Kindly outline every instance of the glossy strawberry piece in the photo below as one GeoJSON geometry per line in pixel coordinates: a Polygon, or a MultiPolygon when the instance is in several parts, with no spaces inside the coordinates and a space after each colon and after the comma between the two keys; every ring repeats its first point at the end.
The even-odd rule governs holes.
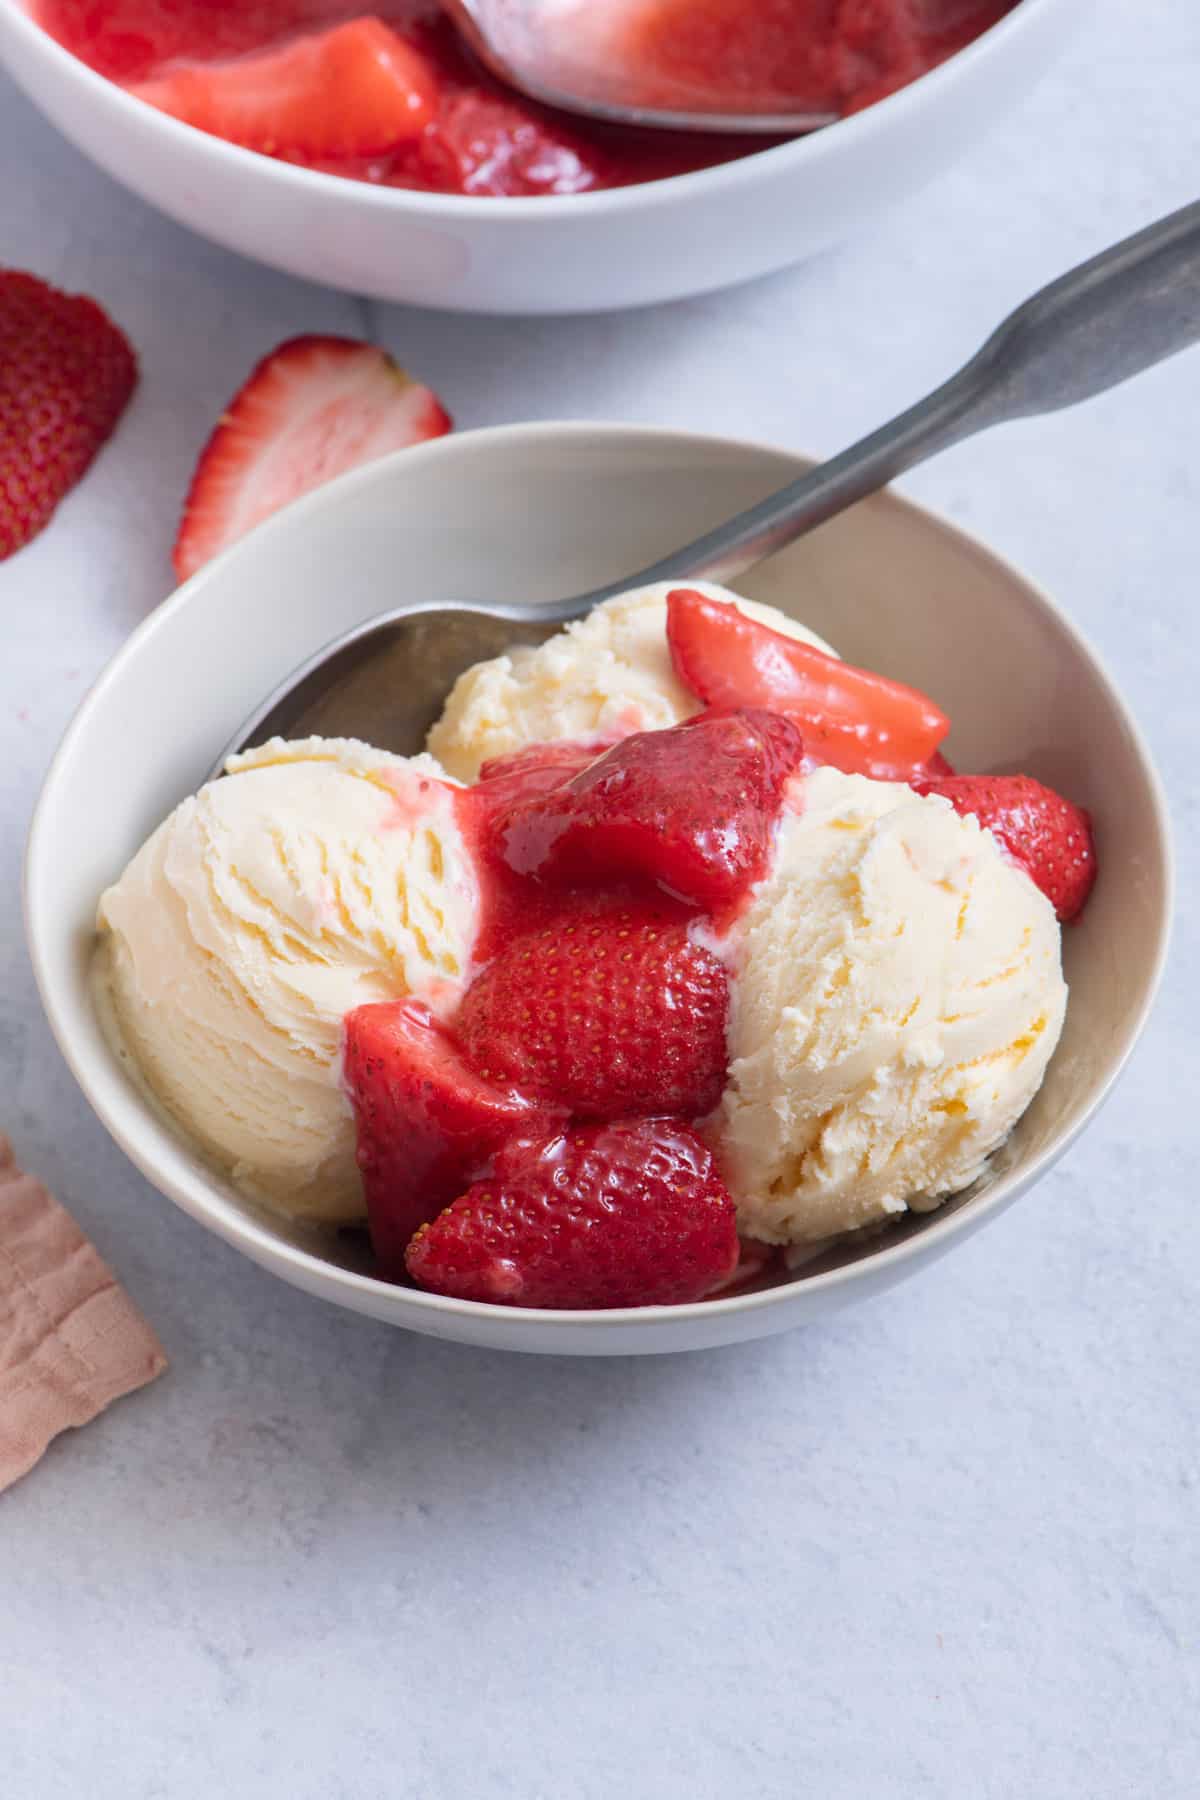
{"type": "Polygon", "coordinates": [[[1098,871],[1093,834],[1088,813],[1029,776],[946,776],[918,784],[921,792],[942,795],[961,814],[974,816],[989,830],[1012,859],[1023,867],[1053,905],[1059,920],[1066,922],[1078,917],[1089,897],[1098,871]]]}
{"type": "Polygon", "coordinates": [[[564,786],[612,747],[609,741],[580,742],[575,740],[562,740],[530,745],[506,755],[486,760],[482,765],[474,792],[480,804],[499,819],[516,805],[564,786]]]}
{"type": "Polygon", "coordinates": [[[445,95],[435,121],[416,146],[411,162],[424,183],[438,190],[463,194],[520,197],[582,193],[597,185],[597,176],[582,142],[562,119],[498,93],[461,91],[445,95]]]}
{"type": "Polygon", "coordinates": [[[710,952],[689,940],[685,913],[665,898],[660,901],[567,900],[547,923],[512,940],[476,979],[464,998],[456,1023],[466,1054],[489,1082],[502,1083],[588,1119],[670,1112],[688,1120],[701,1117],[715,1107],[725,1083],[728,983],[724,968],[710,952]]]}
{"type": "Polygon", "coordinates": [[[473,955],[478,963],[487,962],[515,937],[553,919],[559,908],[562,895],[514,873],[503,855],[503,840],[510,816],[539,797],[563,786],[610,746],[605,742],[587,743],[564,740],[532,745],[483,763],[476,785],[457,791],[456,806],[461,830],[472,847],[483,877],[480,922],[473,955]]]}
{"type": "Polygon", "coordinates": [[[620,742],[563,786],[510,811],[503,833],[503,853],[516,872],[560,880],[602,880],[620,874],[647,877],[694,904],[713,911],[735,904],[765,872],[785,784],[804,756],[801,736],[790,720],[760,709],[748,708],[730,712],[707,712],[667,730],[638,733],[620,742]]]}
{"type": "Polygon", "coordinates": [[[564,1134],[514,1139],[497,1154],[490,1172],[415,1236],[406,1255],[408,1271],[421,1286],[455,1297],[514,1306],[565,1309],[679,1304],[697,1300],[728,1279],[739,1259],[735,1209],[704,1142],[688,1127],[669,1119],[646,1119],[575,1128],[564,1134]]]}
{"type": "Polygon", "coordinates": [[[689,590],[677,590],[668,596],[668,640],[676,672],[687,687],[709,706],[771,708],[792,718],[803,735],[806,752],[816,761],[881,780],[907,781],[931,757],[950,728],[947,716],[919,691],[851,665],[747,617],[732,604],[689,590]]]}
{"type": "Polygon", "coordinates": [[[540,1116],[523,1096],[491,1085],[466,1063],[453,1036],[422,1003],[405,1000],[364,1005],[347,1014],[342,1070],[357,1120],[358,1151],[373,1245],[383,1272],[392,1278],[402,1273],[405,1248],[416,1229],[449,1202],[505,1138],[540,1116]]]}
{"type": "Polygon", "coordinates": [[[135,96],[189,125],[236,144],[268,154],[328,158],[368,156],[420,137],[435,115],[438,87],[427,61],[378,19],[364,16],[323,31],[292,38],[278,46],[227,61],[207,60],[171,64],[161,74],[130,87],[135,96]]]}

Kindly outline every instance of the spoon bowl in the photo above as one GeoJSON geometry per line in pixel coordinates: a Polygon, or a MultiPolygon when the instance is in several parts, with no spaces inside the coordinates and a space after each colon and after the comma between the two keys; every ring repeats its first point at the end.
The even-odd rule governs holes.
{"type": "Polygon", "coordinates": [[[777,93],[731,106],[727,95],[659,77],[651,104],[644,86],[626,60],[609,48],[593,27],[604,15],[588,0],[474,0],[440,0],[461,35],[483,63],[500,81],[542,104],[612,124],[642,128],[790,137],[836,123],[838,114],[777,93]]]}
{"type": "Polygon", "coordinates": [[[210,770],[210,777],[220,774],[228,756],[275,738],[356,737],[400,755],[419,754],[456,678],[476,662],[498,656],[519,645],[539,645],[559,627],[553,616],[530,616],[522,609],[432,605],[383,614],[333,641],[286,678],[244,724],[210,770]]]}

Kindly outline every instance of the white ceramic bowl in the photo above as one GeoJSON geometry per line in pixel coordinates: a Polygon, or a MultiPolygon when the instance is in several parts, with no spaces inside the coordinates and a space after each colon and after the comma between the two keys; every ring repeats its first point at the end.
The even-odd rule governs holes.
{"type": "Polygon", "coordinates": [[[628,426],[531,425],[451,436],[355,472],[284,511],[200,572],[136,630],[81,706],[51,767],[33,821],[26,868],[27,930],[40,990],[58,1042],[99,1117],[150,1181],[206,1226],[291,1283],[351,1309],[420,1331],[492,1347],[563,1353],[649,1352],[707,1346],[773,1332],[879,1291],[950,1248],[1028,1188],[1067,1146],[1107,1093],[1142,1027],[1160,974],[1171,908],[1168,831],[1158,782],[1134,723],[1088,646],[1049,600],[972,540],[889,494],[874,498],[757,570],[741,584],[753,596],[799,614],[848,656],[931,690],[952,714],[951,757],[967,769],[1022,768],[1058,786],[1094,810],[1103,873],[1083,922],[1063,935],[1071,997],[1065,1033],[1041,1093],[986,1177],[971,1194],[766,1292],[698,1305],[586,1314],[507,1310],[391,1287],[338,1260],[339,1246],[264,1218],[190,1152],[133,1088],[100,1032],[86,986],[97,897],[169,808],[195,787],[245,715],[301,658],[384,607],[432,596],[546,600],[620,577],[796,476],[803,459],[758,446],[628,426]]]}
{"type": "Polygon", "coordinates": [[[0,62],[67,137],[108,173],[182,223],[234,250],[305,278],[387,300],[478,312],[552,314],[635,306],[711,290],[785,266],[849,234],[940,171],[1027,92],[1080,15],[1080,0],[1022,0],[1010,16],[936,71],[885,101],[820,133],[718,168],[631,188],[562,198],[472,199],[381,189],[297,168],[224,144],[133,99],[74,59],[30,20],[23,0],[0,0],[0,62]]]}

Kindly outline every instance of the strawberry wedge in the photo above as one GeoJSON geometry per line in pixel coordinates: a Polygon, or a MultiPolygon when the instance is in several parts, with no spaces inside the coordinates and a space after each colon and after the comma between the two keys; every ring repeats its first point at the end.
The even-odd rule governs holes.
{"type": "Polygon", "coordinates": [[[1053,904],[1059,921],[1065,923],[1077,919],[1087,903],[1098,871],[1091,819],[1086,811],[1032,778],[1022,775],[958,776],[934,773],[915,784],[922,793],[937,795],[949,801],[960,815],[971,815],[989,829],[1007,855],[1025,871],[1053,904]]]}
{"type": "Polygon", "coordinates": [[[433,1221],[419,1228],[405,1256],[409,1273],[425,1289],[460,1298],[515,1306],[563,1309],[679,1304],[701,1299],[730,1279],[739,1257],[735,1207],[707,1145],[681,1121],[660,1118],[618,1121],[538,1135],[518,1135],[500,1149],[485,1180],[471,1186],[433,1221]]]}
{"type": "Polygon", "coordinates": [[[284,342],[260,363],[224,412],[200,458],[188,494],[173,554],[176,573],[183,581],[203,563],[286,504],[332,478],[393,451],[442,435],[451,429],[451,419],[430,389],[413,381],[381,347],[338,337],[304,336],[284,342]]]}
{"type": "Polygon", "coordinates": [[[789,716],[802,732],[806,751],[817,761],[880,780],[905,781],[924,768],[949,730],[949,718],[918,690],[846,663],[807,644],[793,640],[742,614],[734,605],[688,590],[676,590],[668,596],[668,641],[675,670],[682,682],[704,703],[718,707],[761,707],[789,716]]]}
{"type": "Polygon", "coordinates": [[[433,1217],[468,1185],[476,1169],[507,1137],[544,1121],[546,1115],[513,1090],[492,1085],[468,1066],[453,1035],[418,1001],[367,1003],[346,1015],[343,1061],[344,1080],[356,1117],[359,1166],[361,1170],[373,1247],[381,1266],[391,1279],[402,1273],[405,1248],[420,1225],[433,1217]]]}
{"type": "Polygon", "coordinates": [[[331,158],[379,154],[420,136],[435,114],[438,90],[435,76],[426,61],[377,18],[362,17],[321,33],[303,36],[281,47],[226,61],[176,64],[157,77],[129,87],[133,95],[187,124],[241,146],[271,155],[331,158]]]}

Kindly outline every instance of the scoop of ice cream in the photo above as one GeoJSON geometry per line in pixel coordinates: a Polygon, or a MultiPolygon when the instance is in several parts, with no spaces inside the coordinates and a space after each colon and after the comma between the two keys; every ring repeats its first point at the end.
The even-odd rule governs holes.
{"type": "Polygon", "coordinates": [[[991,834],[940,799],[825,768],[794,784],[795,804],[785,813],[772,872],[757,890],[728,950],[732,963],[729,1081],[711,1130],[746,1233],[779,1244],[818,1241],[910,1209],[925,1210],[972,1182],[1032,1099],[1059,1037],[1067,997],[1060,965],[1060,933],[1051,905],[1024,872],[1006,861],[991,834]]]}
{"type": "MultiPolygon", "coordinates": [[[[680,583],[657,583],[611,599],[537,647],[525,647],[471,667],[455,683],[442,716],[429,734],[428,749],[452,775],[469,782],[475,780],[483,762],[535,743],[562,738],[617,738],[638,731],[668,727],[697,712],[700,704],[674,673],[666,636],[667,596],[680,583]]],[[[741,611],[792,637],[829,651],[824,641],[776,609],[755,603],[711,583],[688,583],[706,594],[734,603],[741,611]]]]}
{"type": "Polygon", "coordinates": [[[430,758],[401,759],[348,740],[273,743],[231,760],[228,774],[183,802],[152,836],[100,902],[101,955],[118,1032],[158,1102],[245,1191],[290,1216],[333,1223],[357,1219],[363,1212],[351,1112],[341,1087],[339,1041],[343,1014],[361,1003],[417,993],[440,1011],[453,1007],[465,979],[480,901],[474,865],[454,818],[453,789],[430,758]]]}

